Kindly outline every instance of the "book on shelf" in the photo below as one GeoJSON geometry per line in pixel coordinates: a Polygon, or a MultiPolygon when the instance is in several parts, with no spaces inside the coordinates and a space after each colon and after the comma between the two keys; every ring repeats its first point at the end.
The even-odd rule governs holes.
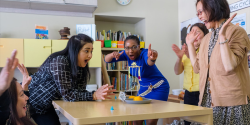
{"type": "Polygon", "coordinates": [[[114,89],[118,90],[117,81],[117,77],[110,77],[109,75],[109,78],[112,86],[113,84],[114,88],[114,89]]]}
{"type": "Polygon", "coordinates": [[[124,91],[137,90],[137,86],[136,86],[132,89],[133,86],[132,85],[133,82],[137,82],[137,77],[132,76],[131,75],[129,80],[128,74],[121,73],[120,80],[120,90],[124,91]]]}
{"type": "Polygon", "coordinates": [[[119,62],[120,68],[119,70],[128,70],[128,62],[126,61],[121,61],[119,62]]]}
{"type": "MultiPolygon", "coordinates": [[[[119,41],[125,41],[125,40],[128,36],[132,35],[131,32],[122,32],[121,30],[117,31],[113,31],[113,32],[110,30],[107,31],[107,33],[104,29],[102,32],[100,32],[96,30],[96,36],[97,40],[104,40],[119,41]]],[[[140,41],[143,41],[142,37],[140,35],[136,34],[133,35],[138,37],[140,41]]]]}
{"type": "MultiPolygon", "coordinates": [[[[104,64],[106,65],[106,68],[107,70],[128,70],[128,62],[126,61],[121,61],[119,62],[108,63],[104,64]],[[119,69],[118,69],[118,65],[119,65],[119,69]]],[[[104,54],[103,54],[103,55],[104,60],[106,55],[104,54]]]]}
{"type": "MultiPolygon", "coordinates": [[[[117,65],[118,67],[117,62],[112,62],[114,63],[105,63],[107,71],[108,70],[117,70],[117,65]]],[[[103,55],[104,60],[106,55],[104,54],[103,54],[103,55]]]]}

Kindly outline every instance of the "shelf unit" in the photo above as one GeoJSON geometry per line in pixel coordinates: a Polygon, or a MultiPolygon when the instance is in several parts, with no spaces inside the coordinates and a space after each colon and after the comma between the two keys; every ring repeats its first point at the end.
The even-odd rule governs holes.
{"type": "MultiPolygon", "coordinates": [[[[121,77],[121,73],[126,74],[128,74],[128,70],[120,70],[121,68],[120,66],[122,65],[118,64],[117,64],[118,63],[122,63],[121,62],[117,62],[117,63],[116,64],[116,69],[114,70],[107,70],[109,76],[112,77],[116,77],[117,79],[117,85],[116,83],[117,87],[116,88],[114,88],[118,90],[115,92],[120,92],[121,90],[120,91],[121,85],[121,81],[120,83],[121,77]]],[[[120,52],[124,50],[124,48],[101,48],[102,54],[106,55],[113,52],[114,51],[120,52]]],[[[133,92],[133,93],[138,91],[139,90],[134,90],[130,91],[126,90],[122,90],[122,91],[129,92],[133,92]]],[[[110,81],[112,84],[112,79],[110,81]]]]}
{"type": "MultiPolygon", "coordinates": [[[[95,18],[96,30],[100,32],[101,31],[105,30],[106,31],[111,30],[112,32],[115,31],[119,31],[119,30],[123,32],[131,32],[131,34],[137,34],[143,37],[143,41],[146,41],[145,25],[145,17],[134,17],[116,16],[102,15],[98,15],[98,13],[94,14],[95,18]]],[[[127,71],[129,70],[120,70],[120,65],[117,65],[116,69],[114,70],[107,70],[108,74],[112,77],[117,77],[117,81],[118,87],[119,89],[115,92],[120,92],[120,79],[121,73],[126,74],[130,73],[127,71]]],[[[101,48],[102,54],[104,54],[106,55],[113,52],[114,51],[120,52],[124,50],[124,48],[101,48]]],[[[139,86],[137,86],[137,90],[133,90],[133,95],[137,94],[137,93],[139,86]]],[[[125,92],[132,92],[130,91],[126,91],[125,89],[125,92]]]]}

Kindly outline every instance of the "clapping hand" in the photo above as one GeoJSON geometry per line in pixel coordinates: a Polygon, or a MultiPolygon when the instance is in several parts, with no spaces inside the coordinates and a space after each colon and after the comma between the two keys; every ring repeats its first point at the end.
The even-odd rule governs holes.
{"type": "Polygon", "coordinates": [[[8,58],[5,66],[2,70],[0,74],[0,95],[6,90],[8,89],[12,80],[14,76],[14,71],[16,68],[18,64],[18,60],[16,57],[15,59],[17,52],[15,49],[12,53],[10,58],[8,58]]]}
{"type": "Polygon", "coordinates": [[[21,65],[22,64],[18,64],[18,68],[21,73],[22,73],[23,77],[22,86],[23,90],[28,90],[28,86],[30,83],[32,78],[30,77],[26,68],[23,64],[21,65]]]}

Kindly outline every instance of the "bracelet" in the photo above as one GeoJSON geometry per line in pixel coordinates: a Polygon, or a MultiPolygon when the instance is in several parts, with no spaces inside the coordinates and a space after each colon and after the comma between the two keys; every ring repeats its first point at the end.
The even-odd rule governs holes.
{"type": "Polygon", "coordinates": [[[149,61],[155,62],[157,60],[151,60],[149,61]]]}
{"type": "Polygon", "coordinates": [[[223,44],[227,42],[228,40],[227,38],[224,42],[220,42],[219,44],[223,44]]]}

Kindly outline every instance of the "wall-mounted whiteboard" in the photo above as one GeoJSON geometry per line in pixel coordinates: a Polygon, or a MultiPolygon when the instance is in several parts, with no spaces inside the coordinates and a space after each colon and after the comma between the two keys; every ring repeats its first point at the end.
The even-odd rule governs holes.
{"type": "Polygon", "coordinates": [[[79,34],[80,33],[85,34],[89,36],[95,41],[95,37],[96,25],[94,24],[77,24],[76,27],[76,33],[79,34]]]}

